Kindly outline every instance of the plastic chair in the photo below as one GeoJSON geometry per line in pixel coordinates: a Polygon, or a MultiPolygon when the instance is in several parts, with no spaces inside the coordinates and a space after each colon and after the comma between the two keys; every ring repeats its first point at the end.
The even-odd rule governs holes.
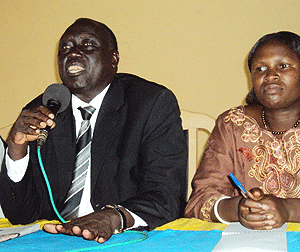
{"type": "MultiPolygon", "coordinates": [[[[198,158],[204,150],[199,151],[199,145],[198,140],[199,142],[198,131],[200,130],[206,132],[209,137],[215,124],[215,119],[207,114],[188,111],[186,110],[181,110],[181,114],[183,129],[187,131],[188,149],[188,166],[187,179],[188,183],[187,194],[187,198],[189,197],[192,191],[191,183],[195,173],[198,167],[198,158]]],[[[208,137],[207,137],[205,141],[206,142],[208,137]]]]}

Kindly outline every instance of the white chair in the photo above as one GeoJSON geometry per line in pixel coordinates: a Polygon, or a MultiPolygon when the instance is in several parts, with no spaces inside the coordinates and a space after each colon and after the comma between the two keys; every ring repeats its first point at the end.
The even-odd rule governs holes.
{"type": "Polygon", "coordinates": [[[207,114],[188,111],[186,110],[181,110],[181,114],[183,129],[188,131],[188,172],[187,179],[188,181],[187,196],[188,199],[192,191],[191,183],[195,173],[198,167],[198,160],[202,153],[203,149],[200,152],[199,147],[199,143],[198,130],[203,131],[207,133],[207,137],[205,141],[206,142],[208,137],[212,131],[215,124],[215,119],[207,114]]]}

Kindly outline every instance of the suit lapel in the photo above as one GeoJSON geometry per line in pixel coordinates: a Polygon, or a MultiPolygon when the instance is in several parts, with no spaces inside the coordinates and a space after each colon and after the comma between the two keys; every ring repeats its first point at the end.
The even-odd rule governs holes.
{"type": "Polygon", "coordinates": [[[75,138],[75,133],[74,118],[72,112],[72,106],[70,101],[70,104],[66,110],[60,114],[57,115],[56,120],[56,126],[53,130],[53,142],[55,147],[55,151],[57,159],[57,165],[59,185],[61,196],[59,197],[64,197],[64,195],[68,190],[71,184],[75,162],[76,151],[75,138]]]}
{"type": "MultiPolygon", "coordinates": [[[[122,109],[124,106],[124,87],[123,83],[115,78],[110,87],[103,101],[99,112],[97,118],[94,130],[92,143],[91,182],[91,188],[92,192],[96,183],[104,161],[107,156],[109,156],[110,148],[116,136],[122,127],[127,109],[122,109]]],[[[63,198],[68,191],[72,181],[73,171],[75,166],[76,148],[75,124],[72,109],[71,101],[70,104],[65,111],[57,115],[56,120],[56,126],[51,133],[57,159],[57,164],[60,198],[63,198]]]]}
{"type": "Polygon", "coordinates": [[[119,134],[120,128],[122,127],[122,123],[125,116],[125,110],[121,109],[124,104],[124,85],[119,81],[116,78],[111,85],[102,103],[97,119],[94,131],[92,143],[92,153],[91,186],[92,192],[94,187],[97,182],[98,176],[104,161],[109,156],[110,148],[114,140],[116,135],[119,134]]]}

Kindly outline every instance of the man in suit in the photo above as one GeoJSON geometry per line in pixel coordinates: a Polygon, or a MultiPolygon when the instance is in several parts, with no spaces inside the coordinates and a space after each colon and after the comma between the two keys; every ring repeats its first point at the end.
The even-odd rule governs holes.
{"type": "Polygon", "coordinates": [[[92,138],[90,154],[90,161],[80,202],[77,216],[67,223],[58,225],[48,224],[43,227],[46,232],[75,235],[103,243],[115,232],[128,228],[154,228],[179,217],[185,203],[185,172],[187,164],[187,149],[182,129],[179,109],[175,96],[165,87],[129,74],[117,74],[119,55],[115,36],[106,25],[90,19],[78,19],[65,31],[60,40],[58,54],[59,73],[64,85],[69,89],[72,95],[68,108],[54,118],[54,114],[46,107],[42,105],[42,96],[37,97],[24,108],[13,126],[7,139],[8,149],[0,177],[0,198],[5,216],[13,223],[29,223],[39,219],[53,219],[57,218],[50,203],[46,186],[41,173],[36,150],[36,140],[41,129],[47,126],[52,127],[47,140],[41,150],[41,154],[45,169],[51,185],[55,204],[60,214],[65,210],[67,196],[73,183],[73,175],[76,159],[76,140],[82,119],[78,107],[93,106],[95,110],[91,117],[92,138]]]}

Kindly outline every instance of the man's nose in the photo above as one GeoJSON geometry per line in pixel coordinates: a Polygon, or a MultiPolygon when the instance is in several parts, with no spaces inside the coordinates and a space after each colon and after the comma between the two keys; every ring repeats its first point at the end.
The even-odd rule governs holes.
{"type": "Polygon", "coordinates": [[[70,59],[78,58],[82,56],[81,50],[77,47],[72,47],[72,48],[68,54],[67,58],[68,57],[70,59]]]}

